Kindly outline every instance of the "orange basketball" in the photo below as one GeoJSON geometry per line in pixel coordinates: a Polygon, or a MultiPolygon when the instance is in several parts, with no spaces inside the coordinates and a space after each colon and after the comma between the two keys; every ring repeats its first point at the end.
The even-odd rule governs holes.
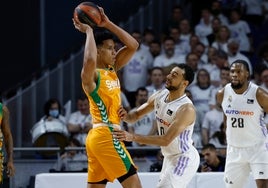
{"type": "Polygon", "coordinates": [[[101,14],[99,9],[97,5],[91,2],[82,2],[76,7],[74,11],[74,15],[75,17],[77,16],[80,22],[90,25],[92,27],[94,27],[101,23],[101,14]]]}

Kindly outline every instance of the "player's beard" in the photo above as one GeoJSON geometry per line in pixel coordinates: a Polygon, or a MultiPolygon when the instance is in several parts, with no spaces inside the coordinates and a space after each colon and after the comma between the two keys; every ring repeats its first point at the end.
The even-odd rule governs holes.
{"type": "Polygon", "coordinates": [[[166,90],[167,89],[170,91],[175,91],[179,89],[180,88],[180,84],[179,86],[166,86],[166,90]]]}
{"type": "Polygon", "coordinates": [[[231,83],[231,87],[236,90],[239,89],[241,89],[243,86],[243,84],[239,82],[240,83],[236,84],[231,83]]]}

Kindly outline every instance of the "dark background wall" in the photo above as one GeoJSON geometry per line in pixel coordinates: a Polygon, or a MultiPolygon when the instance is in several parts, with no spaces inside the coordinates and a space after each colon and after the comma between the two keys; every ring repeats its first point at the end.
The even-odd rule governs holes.
{"type": "MultiPolygon", "coordinates": [[[[73,10],[81,1],[74,1],[59,0],[55,1],[37,0],[26,0],[20,1],[16,0],[3,2],[3,10],[1,18],[2,22],[1,31],[1,43],[2,49],[0,75],[1,84],[0,85],[0,95],[15,88],[18,86],[24,86],[28,84],[32,78],[38,75],[44,67],[49,67],[54,66],[62,59],[68,58],[70,53],[80,49],[84,42],[84,35],[75,30],[72,23],[73,10]],[[44,50],[45,54],[41,56],[41,34],[40,29],[42,24],[40,14],[41,12],[40,5],[43,1],[44,7],[44,21],[43,30],[45,42],[44,50]],[[44,57],[42,62],[41,57],[44,57]]],[[[130,14],[135,13],[139,7],[148,3],[148,0],[111,0],[99,1],[95,0],[94,2],[105,9],[105,11],[111,20],[118,24],[127,20],[130,14]]]]}

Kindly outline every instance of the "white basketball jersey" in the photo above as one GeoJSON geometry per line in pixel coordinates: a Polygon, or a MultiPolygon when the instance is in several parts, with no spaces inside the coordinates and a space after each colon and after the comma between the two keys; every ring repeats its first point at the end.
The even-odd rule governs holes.
{"type": "MultiPolygon", "coordinates": [[[[155,112],[158,128],[159,133],[160,135],[164,135],[167,131],[168,130],[171,123],[174,119],[176,115],[177,110],[183,105],[189,103],[193,104],[192,103],[190,99],[185,95],[181,96],[181,97],[173,101],[169,102],[165,102],[169,92],[167,89],[163,89],[158,95],[155,100],[155,112]]],[[[171,155],[179,154],[187,152],[192,146],[193,142],[192,139],[192,135],[194,126],[194,122],[189,126],[179,135],[167,146],[161,148],[164,156],[171,155]]]]}
{"type": "Polygon", "coordinates": [[[250,82],[247,90],[242,94],[236,94],[232,88],[230,83],[225,86],[224,91],[224,97],[222,103],[222,107],[225,114],[227,118],[227,127],[226,129],[227,143],[232,146],[239,147],[248,147],[253,146],[257,144],[263,143],[267,138],[267,129],[264,123],[264,112],[262,108],[259,104],[256,98],[256,92],[258,87],[255,83],[250,82]]]}

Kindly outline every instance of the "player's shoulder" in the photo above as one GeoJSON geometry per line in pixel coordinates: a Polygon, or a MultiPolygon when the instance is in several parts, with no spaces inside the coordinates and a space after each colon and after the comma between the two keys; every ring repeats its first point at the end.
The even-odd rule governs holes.
{"type": "Polygon", "coordinates": [[[227,90],[227,93],[230,88],[230,83],[229,83],[227,84],[223,87],[217,90],[216,95],[216,101],[219,103],[221,103],[223,99],[225,91],[227,90]]]}
{"type": "Polygon", "coordinates": [[[258,86],[256,92],[256,97],[259,98],[263,98],[268,99],[268,92],[263,88],[258,86]]]}
{"type": "Polygon", "coordinates": [[[185,102],[187,103],[185,103],[178,107],[177,112],[178,113],[183,113],[188,115],[192,114],[196,114],[196,109],[194,105],[192,104],[194,103],[185,102]]]}

